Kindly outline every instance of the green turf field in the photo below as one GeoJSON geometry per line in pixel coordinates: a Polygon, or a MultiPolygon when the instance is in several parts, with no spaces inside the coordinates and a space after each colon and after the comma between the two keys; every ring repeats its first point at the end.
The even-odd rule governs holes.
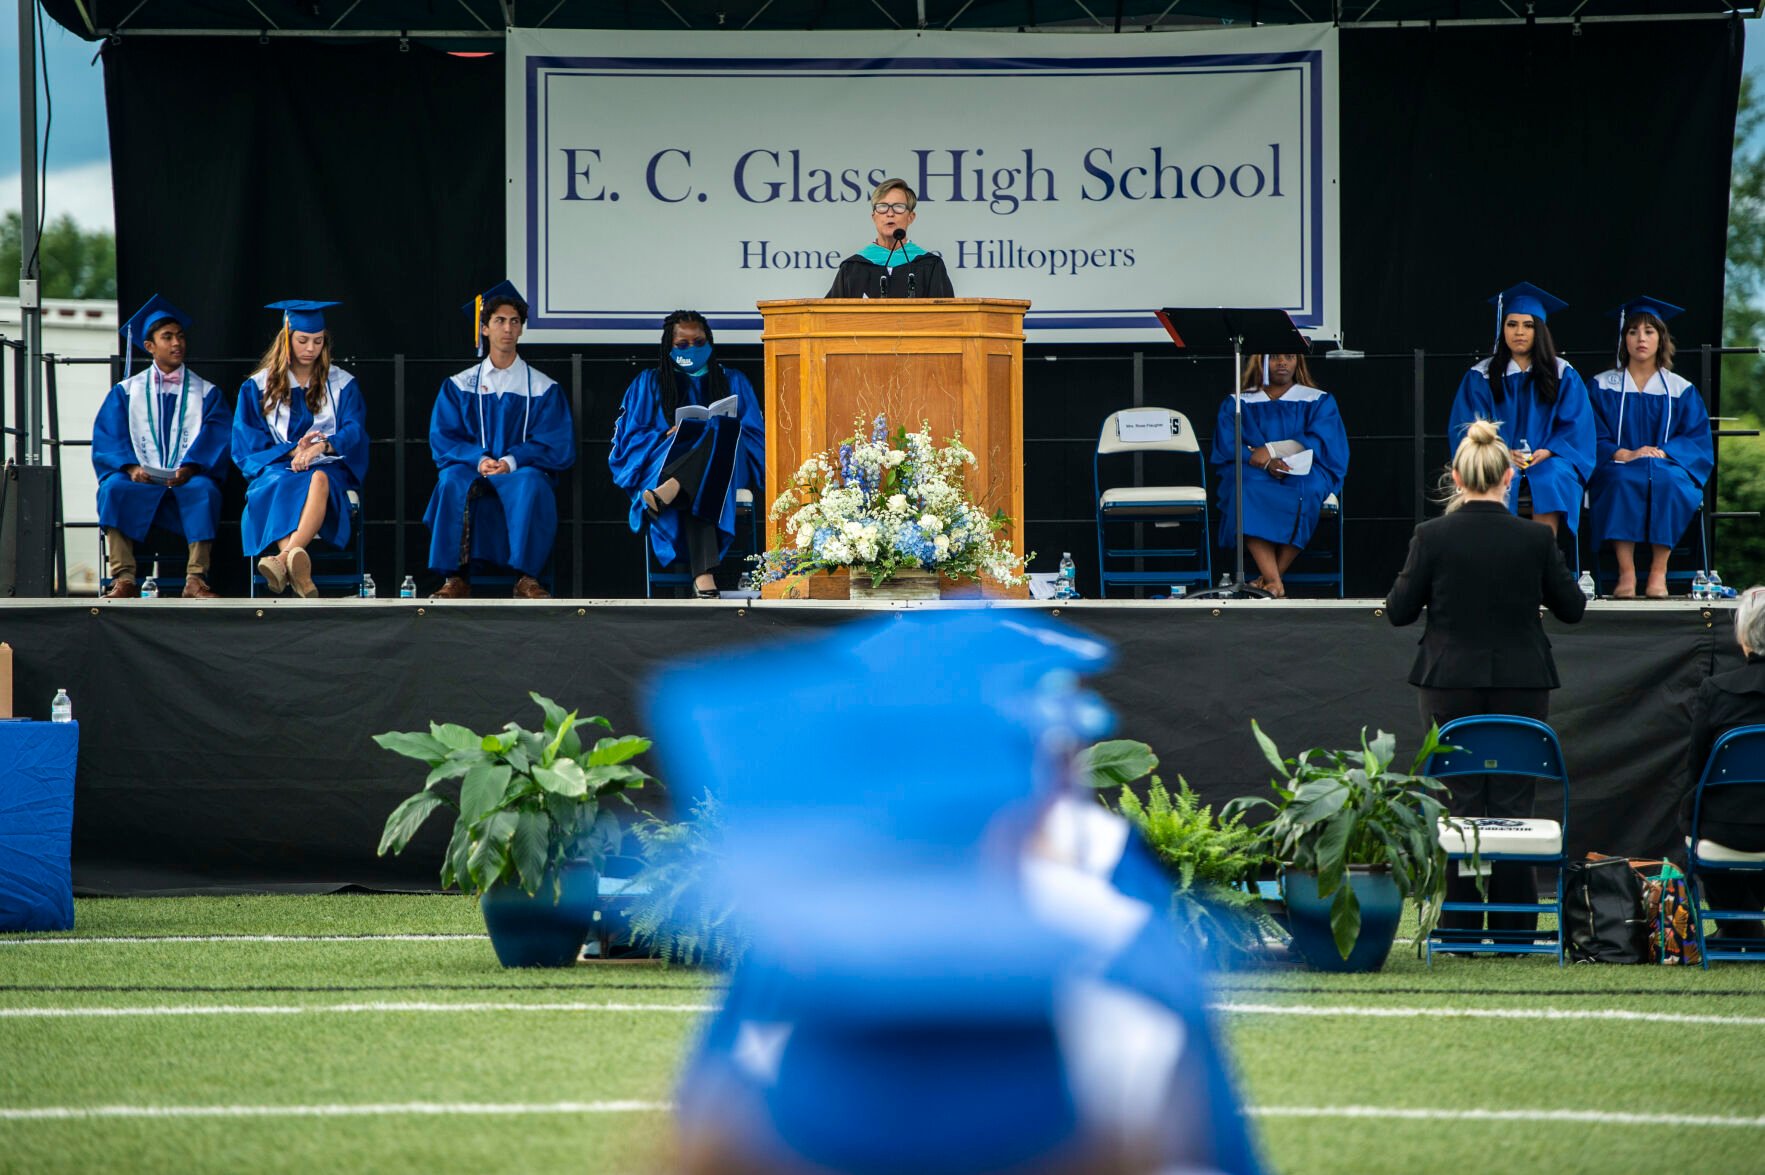
{"type": "MultiPolygon", "coordinates": [[[[72,935],[0,937],[0,1171],[513,1171],[640,1172],[667,1169],[670,1079],[702,1009],[719,994],[709,977],[646,965],[606,964],[558,972],[508,972],[497,966],[473,904],[459,897],[334,896],[80,901],[72,935]]],[[[1342,978],[1289,969],[1223,977],[1216,998],[1271,1167],[1284,1172],[1431,1172],[1463,1167],[1496,1172],[1765,1172],[1765,967],[1727,963],[1708,971],[1642,967],[1557,968],[1550,960],[1438,959],[1430,971],[1401,945],[1382,974],[1342,978]]]]}

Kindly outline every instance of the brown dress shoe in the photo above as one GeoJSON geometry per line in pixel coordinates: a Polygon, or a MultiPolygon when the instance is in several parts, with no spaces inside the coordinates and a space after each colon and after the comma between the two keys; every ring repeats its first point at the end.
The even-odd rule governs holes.
{"type": "Polygon", "coordinates": [[[215,599],[220,597],[210,586],[202,575],[196,574],[189,574],[186,578],[181,597],[188,599],[215,599]]]}
{"type": "Polygon", "coordinates": [[[538,600],[545,600],[553,598],[534,577],[522,575],[517,580],[512,589],[512,597],[517,599],[538,600]]]}
{"type": "Polygon", "coordinates": [[[104,593],[102,598],[111,599],[131,599],[140,597],[140,589],[137,580],[132,577],[121,577],[114,580],[110,588],[104,593]]]}
{"type": "Polygon", "coordinates": [[[443,585],[432,594],[431,599],[463,599],[470,598],[471,592],[469,581],[460,575],[451,575],[446,577],[443,585]]]}

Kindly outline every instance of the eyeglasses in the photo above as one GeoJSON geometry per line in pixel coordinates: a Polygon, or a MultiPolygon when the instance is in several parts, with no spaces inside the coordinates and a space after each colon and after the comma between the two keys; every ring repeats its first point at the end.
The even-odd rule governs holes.
{"type": "Polygon", "coordinates": [[[882,215],[892,212],[896,214],[905,214],[913,210],[906,202],[892,202],[888,203],[880,202],[873,205],[873,214],[882,215]]]}

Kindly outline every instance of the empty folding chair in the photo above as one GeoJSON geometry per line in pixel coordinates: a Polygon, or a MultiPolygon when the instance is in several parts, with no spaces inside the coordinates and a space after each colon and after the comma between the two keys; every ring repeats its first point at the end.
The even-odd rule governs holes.
{"type": "Polygon", "coordinates": [[[1765,913],[1758,907],[1747,909],[1715,905],[1708,899],[1707,884],[1711,876],[1739,874],[1765,878],[1765,852],[1743,852],[1708,839],[1702,831],[1709,793],[1722,787],[1751,786],[1758,789],[1755,802],[1765,810],[1765,724],[1733,728],[1718,737],[1696,786],[1687,841],[1687,876],[1699,946],[1706,969],[1711,959],[1765,962],[1765,938],[1743,938],[1720,933],[1723,922],[1765,921],[1765,913]],[[1716,922],[1716,934],[1706,936],[1704,920],[1716,922]]]}
{"type": "Polygon", "coordinates": [[[1146,408],[1117,411],[1104,420],[1094,456],[1094,482],[1101,596],[1108,597],[1110,587],[1167,587],[1178,584],[1208,585],[1211,580],[1211,550],[1205,461],[1191,424],[1184,414],[1169,409],[1146,408]],[[1144,473],[1145,484],[1133,484],[1120,475],[1136,454],[1149,466],[1144,473]],[[1193,481],[1186,480],[1192,467],[1193,481]]]}

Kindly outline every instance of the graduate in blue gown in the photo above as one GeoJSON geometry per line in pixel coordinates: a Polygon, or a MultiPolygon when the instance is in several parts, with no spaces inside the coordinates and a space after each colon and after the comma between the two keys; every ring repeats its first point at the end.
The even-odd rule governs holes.
{"type": "Polygon", "coordinates": [[[1156,1170],[1261,1170],[1208,1010],[1205,971],[1163,914],[1171,892],[1119,818],[1081,802],[1077,819],[1050,822],[1045,814],[1070,802],[1075,751],[1108,728],[1109,711],[1074,680],[1108,661],[1109,647],[1053,622],[974,611],[865,620],[814,639],[694,659],[660,677],[649,707],[670,778],[717,793],[726,818],[725,863],[716,892],[732,895],[752,945],[683,1073],[677,1100],[685,1170],[729,1172],[1098,1172],[1156,1170]],[[835,788],[813,772],[777,769],[779,746],[805,761],[840,762],[859,747],[937,746],[938,754],[900,757],[890,771],[844,771],[835,788]]]}
{"type": "Polygon", "coordinates": [[[765,433],[761,402],[744,374],[713,361],[714,336],[709,322],[697,311],[679,310],[663,322],[659,366],[640,373],[626,389],[608,461],[614,482],[632,498],[627,520],[634,533],[648,529],[650,547],[659,566],[685,562],[699,598],[716,598],[715,570],[734,540],[736,491],[749,487],[758,499],[765,486],[765,433]],[[710,408],[732,398],[731,414],[676,420],[682,406],[710,408]]]}
{"type": "Polygon", "coordinates": [[[1596,377],[1589,391],[1597,423],[1597,462],[1587,488],[1595,538],[1611,544],[1619,572],[1613,596],[1633,599],[1637,594],[1637,543],[1651,548],[1643,594],[1650,598],[1666,598],[1668,559],[1703,501],[1703,488],[1715,463],[1709,416],[1697,388],[1672,371],[1674,344],[1665,321],[1681,312],[1681,308],[1650,298],[1637,298],[1614,312],[1622,327],[1616,367],[1596,377]]]}
{"type": "Polygon", "coordinates": [[[437,395],[430,426],[430,446],[439,477],[423,518],[431,531],[430,568],[445,579],[434,599],[465,598],[470,595],[469,568],[473,560],[510,568],[519,573],[511,594],[520,599],[550,599],[538,578],[550,557],[557,527],[556,481],[577,459],[574,423],[563,388],[520,358],[516,348],[527,319],[528,305],[511,282],[503,281],[462,307],[487,354],[477,364],[445,380],[437,395]]]}
{"type": "MultiPolygon", "coordinates": [[[[1242,434],[1244,445],[1244,529],[1247,551],[1260,575],[1250,583],[1278,598],[1286,596],[1282,578],[1312,536],[1325,500],[1341,490],[1350,455],[1346,432],[1333,397],[1314,386],[1304,355],[1251,355],[1241,376],[1242,434]],[[1293,457],[1306,472],[1298,472],[1281,453],[1293,457]]],[[[1236,543],[1233,399],[1221,403],[1210,456],[1218,486],[1221,544],[1229,549],[1236,543]]]]}
{"type": "Polygon", "coordinates": [[[98,521],[106,532],[111,598],[139,597],[134,547],[155,527],[182,535],[189,547],[183,597],[204,599],[216,597],[207,580],[227,463],[228,427],[226,402],[220,390],[184,366],[189,317],[156,293],[122,328],[129,367],[137,347],[153,360],[143,371],[129,374],[108,393],[93,424],[91,457],[98,480],[98,521]]]}
{"type": "Polygon", "coordinates": [[[358,488],[366,474],[369,451],[365,404],[353,375],[332,363],[332,344],[323,311],[337,302],[289,300],[267,306],[282,312],[282,326],[256,371],[240,386],[231,441],[233,460],[248,481],[246,505],[241,521],[242,545],[248,555],[261,555],[256,568],[275,594],[291,586],[303,598],[317,597],[307,548],[316,537],[341,547],[351,538],[348,492],[358,488]]]}
{"type": "Polygon", "coordinates": [[[1557,356],[1546,318],[1567,304],[1529,283],[1521,283],[1489,299],[1497,307],[1498,335],[1492,358],[1478,363],[1462,378],[1449,418],[1449,449],[1455,451],[1472,419],[1498,421],[1502,438],[1514,454],[1519,475],[1514,479],[1509,508],[1519,514],[1522,492],[1530,496],[1531,517],[1558,532],[1565,523],[1572,534],[1577,531],[1586,481],[1591,474],[1595,456],[1595,425],[1587,390],[1577,371],[1557,356]],[[1502,373],[1492,381],[1491,371],[1502,373]]]}

